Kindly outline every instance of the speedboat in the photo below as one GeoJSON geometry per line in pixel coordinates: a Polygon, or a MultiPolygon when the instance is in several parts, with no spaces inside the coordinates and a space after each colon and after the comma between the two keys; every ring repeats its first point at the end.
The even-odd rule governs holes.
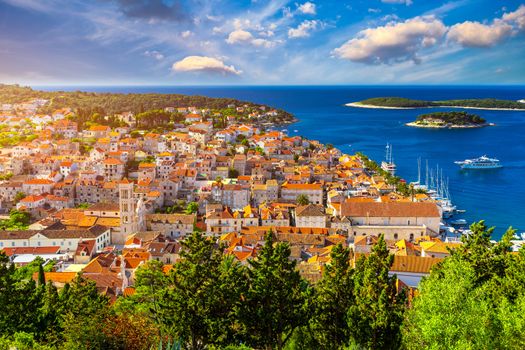
{"type": "Polygon", "coordinates": [[[454,219],[456,220],[451,220],[449,223],[452,225],[466,225],[467,223],[468,222],[464,219],[454,219]]]}
{"type": "Polygon", "coordinates": [[[499,160],[494,158],[490,158],[485,155],[478,158],[472,159],[467,159],[463,161],[455,161],[454,163],[458,165],[463,169],[492,169],[503,168],[499,160]]]}

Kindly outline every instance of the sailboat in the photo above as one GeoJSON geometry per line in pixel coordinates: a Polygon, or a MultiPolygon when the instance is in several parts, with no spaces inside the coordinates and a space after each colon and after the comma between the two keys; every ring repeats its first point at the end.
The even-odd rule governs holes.
{"type": "Polygon", "coordinates": [[[381,163],[381,168],[392,175],[395,175],[396,170],[397,166],[396,165],[393,161],[392,150],[392,146],[388,143],[387,142],[386,149],[386,155],[385,159],[386,160],[381,163]]]}

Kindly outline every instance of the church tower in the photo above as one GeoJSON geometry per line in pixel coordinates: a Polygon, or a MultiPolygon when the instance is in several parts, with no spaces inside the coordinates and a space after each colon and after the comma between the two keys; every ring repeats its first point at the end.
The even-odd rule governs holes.
{"type": "MultiPolygon", "coordinates": [[[[120,219],[120,224],[121,236],[124,241],[127,236],[134,233],[138,230],[137,224],[136,213],[136,202],[133,196],[133,192],[134,184],[125,179],[120,182],[118,187],[119,189],[119,197],[120,219]]],[[[124,242],[120,243],[123,244],[124,242]]]]}

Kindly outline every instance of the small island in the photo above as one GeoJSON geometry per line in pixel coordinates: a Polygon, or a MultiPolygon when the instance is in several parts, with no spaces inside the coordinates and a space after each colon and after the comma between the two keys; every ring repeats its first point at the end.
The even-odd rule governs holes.
{"type": "Polygon", "coordinates": [[[477,128],[494,125],[486,122],[486,120],[478,115],[474,114],[470,114],[465,112],[450,111],[448,112],[439,112],[419,115],[415,121],[406,124],[407,126],[425,128],[445,128],[449,129],[462,128],[477,128]]]}
{"type": "Polygon", "coordinates": [[[413,99],[398,97],[376,97],[357,102],[349,103],[345,106],[367,108],[392,109],[409,109],[435,107],[445,107],[492,110],[525,110],[525,105],[522,101],[504,100],[490,98],[478,99],[460,99],[436,101],[417,100],[413,99]]]}

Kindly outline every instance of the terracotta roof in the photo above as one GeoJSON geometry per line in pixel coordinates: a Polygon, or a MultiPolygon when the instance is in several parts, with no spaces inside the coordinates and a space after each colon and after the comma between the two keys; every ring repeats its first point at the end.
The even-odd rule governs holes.
{"type": "Polygon", "coordinates": [[[425,273],[428,274],[433,266],[443,260],[442,258],[437,258],[414,256],[398,256],[394,256],[394,261],[389,271],[398,272],[425,273]]]}
{"type": "Polygon", "coordinates": [[[341,206],[341,215],[349,217],[440,217],[440,213],[436,204],[427,202],[390,202],[386,203],[378,202],[344,202],[341,206]]]}
{"type": "Polygon", "coordinates": [[[311,216],[320,217],[324,217],[325,215],[323,212],[323,207],[318,205],[310,204],[303,206],[298,206],[296,209],[296,216],[299,217],[313,217],[311,216]]]}
{"type": "Polygon", "coordinates": [[[54,254],[58,254],[60,250],[60,246],[44,246],[40,247],[6,247],[1,250],[8,256],[25,254],[40,255],[54,254]]]}

